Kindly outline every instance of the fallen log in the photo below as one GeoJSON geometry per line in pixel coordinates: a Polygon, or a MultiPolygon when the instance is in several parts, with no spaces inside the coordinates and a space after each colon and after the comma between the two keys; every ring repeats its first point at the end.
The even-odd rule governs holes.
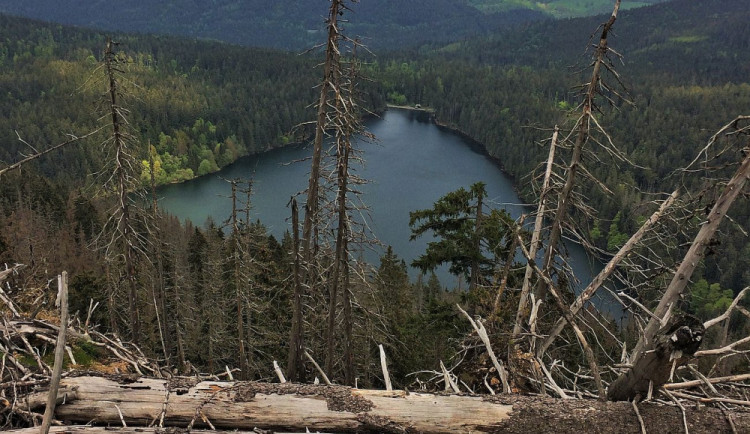
{"type": "MultiPolygon", "coordinates": [[[[121,433],[130,434],[133,427],[158,426],[177,428],[187,427],[238,430],[260,429],[287,432],[321,431],[326,432],[416,432],[439,433],[468,432],[577,434],[581,431],[607,433],[639,432],[640,426],[631,404],[586,400],[570,400],[512,395],[479,396],[442,395],[401,391],[363,390],[340,386],[319,386],[295,384],[272,384],[249,382],[218,382],[179,378],[168,380],[163,379],[133,378],[128,379],[83,376],[65,378],[61,383],[55,418],[68,424],[89,423],[96,425],[122,426],[124,421],[130,429],[121,433]]],[[[678,408],[654,404],[640,404],[640,412],[650,432],[671,432],[682,425],[682,414],[678,408]]],[[[720,410],[706,407],[686,409],[691,433],[732,432],[727,419],[720,410]]],[[[750,413],[733,412],[733,422],[740,431],[750,430],[750,413]]],[[[31,409],[44,407],[45,392],[40,390],[26,397],[31,409]]],[[[99,434],[96,428],[75,428],[82,434],[99,434]]]]}

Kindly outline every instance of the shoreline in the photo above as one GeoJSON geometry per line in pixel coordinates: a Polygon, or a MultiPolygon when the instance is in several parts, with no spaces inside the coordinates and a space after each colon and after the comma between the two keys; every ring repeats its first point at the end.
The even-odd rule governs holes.
{"type": "MultiPolygon", "coordinates": [[[[390,104],[386,104],[385,109],[381,112],[375,112],[374,117],[379,117],[390,109],[417,112],[429,115],[429,122],[434,125],[442,131],[452,133],[457,135],[466,141],[468,145],[475,149],[480,150],[483,155],[493,161],[501,172],[510,179],[513,189],[522,200],[526,200],[518,187],[516,176],[508,172],[499,157],[490,154],[485,144],[477,140],[469,134],[462,130],[442,122],[438,119],[434,108],[428,107],[402,106],[390,104]]],[[[164,187],[182,184],[202,178],[217,174],[226,168],[236,163],[242,159],[258,155],[287,147],[304,145],[304,141],[296,141],[285,144],[276,146],[270,145],[264,149],[256,152],[252,152],[241,156],[227,165],[222,167],[217,171],[194,177],[186,180],[170,182],[162,184],[156,185],[157,190],[164,187]]],[[[373,116],[368,116],[365,119],[373,116]]]]}

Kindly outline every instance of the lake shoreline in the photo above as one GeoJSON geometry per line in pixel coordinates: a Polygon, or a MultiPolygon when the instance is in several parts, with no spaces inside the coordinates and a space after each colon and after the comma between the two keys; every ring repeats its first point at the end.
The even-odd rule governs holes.
{"type": "MultiPolygon", "coordinates": [[[[422,113],[428,116],[428,121],[442,131],[454,134],[462,138],[472,149],[481,151],[480,153],[492,161],[503,174],[511,180],[512,188],[521,199],[525,201],[528,199],[523,194],[518,185],[516,176],[507,171],[503,164],[502,159],[489,153],[486,145],[479,141],[469,134],[457,127],[451,126],[439,120],[433,108],[427,107],[402,106],[398,105],[386,104],[385,110],[372,113],[366,116],[364,120],[381,118],[384,113],[389,110],[399,110],[417,112],[422,113]]],[[[256,152],[252,152],[241,156],[225,166],[219,168],[219,170],[185,180],[168,182],[156,185],[157,190],[164,187],[177,185],[207,177],[214,175],[245,158],[251,158],[269,152],[280,149],[297,146],[306,146],[304,141],[296,141],[285,144],[269,145],[264,149],[256,152]]]]}
{"type": "Polygon", "coordinates": [[[480,150],[482,154],[493,162],[503,174],[511,180],[513,189],[522,201],[530,199],[525,196],[519,187],[517,177],[506,169],[501,158],[493,155],[489,152],[487,146],[473,137],[473,136],[457,127],[451,126],[439,120],[434,109],[427,107],[423,107],[403,106],[387,104],[387,109],[392,109],[408,111],[419,112],[429,115],[429,121],[442,131],[454,134],[465,140],[469,146],[476,150],[480,150]]]}

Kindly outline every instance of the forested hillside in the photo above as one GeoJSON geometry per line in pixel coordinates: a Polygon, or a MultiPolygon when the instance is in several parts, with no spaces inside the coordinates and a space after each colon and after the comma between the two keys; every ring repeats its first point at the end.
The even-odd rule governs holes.
{"type": "MultiPolygon", "coordinates": [[[[100,2],[43,0],[25,3],[9,0],[1,0],[0,12],[66,24],[92,27],[107,30],[148,33],[171,34],[204,39],[212,39],[249,46],[273,47],[301,51],[318,44],[323,37],[325,0],[297,0],[282,2],[219,0],[204,2],[181,0],[154,2],[146,0],[130,0],[104,5],[100,2]]],[[[522,22],[550,17],[543,12],[529,9],[526,4],[515,4],[498,12],[481,11],[462,0],[379,0],[357,3],[344,26],[351,37],[361,37],[371,48],[390,49],[432,41],[452,41],[522,22]]]]}
{"type": "MultiPolygon", "coordinates": [[[[288,143],[306,131],[293,129],[308,118],[306,108],[313,99],[314,61],[309,57],[265,50],[242,48],[220,43],[190,41],[171,37],[135,37],[122,35],[116,38],[127,62],[127,104],[133,115],[131,121],[140,141],[153,145],[162,169],[157,175],[158,183],[180,181],[217,170],[241,156],[288,143]]],[[[103,48],[103,34],[4,16],[0,16],[0,87],[3,97],[0,110],[0,159],[10,163],[17,160],[27,146],[18,140],[16,134],[32,145],[42,147],[64,141],[67,134],[82,135],[94,130],[99,116],[95,110],[102,101],[101,88],[94,76],[103,48]]],[[[80,179],[100,169],[99,135],[80,145],[70,146],[55,157],[40,161],[40,171],[50,177],[59,180],[80,179]]],[[[373,93],[375,106],[382,99],[373,93]]]]}

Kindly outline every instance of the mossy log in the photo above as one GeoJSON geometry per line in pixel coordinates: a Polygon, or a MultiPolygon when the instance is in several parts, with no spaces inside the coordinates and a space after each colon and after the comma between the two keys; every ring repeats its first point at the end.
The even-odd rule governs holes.
{"type": "MultiPolygon", "coordinates": [[[[81,376],[62,379],[55,418],[68,424],[91,423],[95,425],[141,427],[161,424],[171,429],[187,427],[250,431],[256,428],[285,432],[321,431],[326,432],[424,432],[428,433],[483,432],[510,433],[553,433],[557,434],[587,432],[612,433],[640,432],[640,426],[631,404],[585,400],[570,400],[512,395],[483,396],[443,395],[397,391],[362,390],[339,386],[201,381],[183,378],[167,380],[163,379],[81,376]]],[[[653,404],[640,404],[640,411],[650,432],[681,432],[682,416],[680,409],[653,404]]],[[[686,410],[691,433],[710,433],[731,432],[727,416],[717,409],[703,407],[686,410]]],[[[28,395],[27,401],[31,409],[42,409],[46,398],[44,390],[28,395]]],[[[750,430],[750,413],[733,413],[733,423],[741,430],[750,430]]],[[[89,432],[84,434],[98,434],[97,428],[75,428],[89,432]]]]}

